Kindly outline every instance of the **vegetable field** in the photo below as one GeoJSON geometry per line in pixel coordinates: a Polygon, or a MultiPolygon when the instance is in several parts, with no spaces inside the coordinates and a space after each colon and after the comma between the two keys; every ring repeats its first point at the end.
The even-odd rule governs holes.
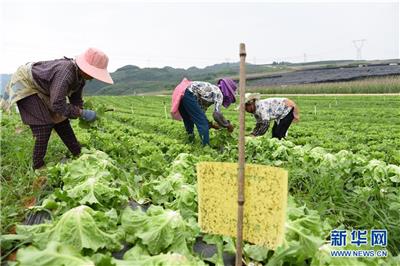
{"type": "MultiPolygon", "coordinates": [[[[80,158],[69,158],[67,149],[55,133],[51,138],[46,158],[47,168],[36,172],[31,170],[32,135],[29,129],[21,123],[18,114],[1,115],[1,240],[2,261],[9,260],[10,265],[184,265],[230,264],[235,253],[235,238],[202,234],[197,223],[196,163],[202,161],[237,162],[237,129],[230,135],[225,131],[211,131],[211,147],[202,148],[198,136],[194,144],[189,144],[182,123],[169,119],[170,97],[117,96],[100,96],[86,99],[86,103],[99,113],[99,120],[89,126],[76,120],[71,123],[84,149],[80,158]]],[[[274,251],[248,243],[244,244],[244,260],[247,265],[400,265],[400,96],[344,96],[308,97],[290,97],[300,106],[301,122],[291,126],[286,140],[280,141],[270,138],[270,133],[263,137],[246,139],[246,162],[283,167],[289,171],[289,197],[284,244],[274,251]],[[387,229],[387,256],[380,258],[336,258],[331,256],[330,233],[334,229],[356,230],[387,229]]],[[[231,107],[223,113],[238,128],[238,113],[231,107]]],[[[246,113],[246,128],[249,133],[256,121],[246,113]]],[[[364,250],[375,249],[369,246],[360,246],[364,250]]]]}

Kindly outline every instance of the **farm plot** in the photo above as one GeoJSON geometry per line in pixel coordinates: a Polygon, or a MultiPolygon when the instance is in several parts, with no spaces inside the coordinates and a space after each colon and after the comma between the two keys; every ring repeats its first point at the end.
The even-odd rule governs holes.
{"type": "MultiPolygon", "coordinates": [[[[30,156],[33,143],[29,130],[20,123],[17,115],[2,117],[1,155],[2,159],[2,260],[16,250],[19,265],[81,265],[202,265],[206,263],[222,264],[231,258],[235,247],[233,238],[202,234],[197,224],[197,198],[195,164],[200,161],[237,161],[236,131],[231,136],[223,132],[212,132],[212,147],[201,148],[199,142],[188,146],[182,124],[165,117],[164,106],[169,110],[169,97],[95,97],[90,100],[97,110],[115,109],[100,115],[100,120],[90,127],[81,128],[75,120],[73,126],[85,150],[79,159],[68,158],[59,164],[67,152],[58,137],[52,137],[47,155],[48,169],[35,173],[30,170],[30,156]],[[22,225],[26,214],[38,212],[48,222],[38,225],[22,225]],[[214,248],[216,252],[209,254],[198,246],[214,248]]],[[[266,136],[246,141],[246,160],[250,163],[258,163],[283,167],[289,170],[289,203],[284,244],[276,252],[248,243],[244,246],[245,261],[273,265],[289,264],[294,265],[397,265],[399,261],[400,231],[400,189],[399,146],[400,125],[396,121],[400,97],[383,98],[377,97],[323,97],[319,98],[295,97],[302,111],[302,122],[291,127],[287,141],[278,141],[266,136]],[[330,231],[336,228],[351,230],[388,229],[388,256],[384,258],[364,259],[330,257],[330,231]]],[[[226,116],[237,124],[237,112],[227,109],[226,116]]],[[[247,129],[251,130],[255,122],[247,115],[247,129]]]]}

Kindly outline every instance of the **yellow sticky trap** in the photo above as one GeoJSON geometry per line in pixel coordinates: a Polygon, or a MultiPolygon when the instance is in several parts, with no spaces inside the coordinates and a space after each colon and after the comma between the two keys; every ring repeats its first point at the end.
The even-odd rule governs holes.
{"type": "MultiPolygon", "coordinates": [[[[284,236],[284,226],[286,214],[287,200],[287,191],[288,175],[286,170],[279,168],[261,165],[250,164],[246,164],[245,173],[245,185],[244,192],[245,196],[243,230],[243,239],[255,244],[261,245],[274,250],[282,243],[284,236]]],[[[203,232],[208,233],[236,237],[237,223],[237,194],[238,188],[237,184],[238,168],[238,163],[205,162],[197,163],[199,218],[199,224],[203,232]]]]}

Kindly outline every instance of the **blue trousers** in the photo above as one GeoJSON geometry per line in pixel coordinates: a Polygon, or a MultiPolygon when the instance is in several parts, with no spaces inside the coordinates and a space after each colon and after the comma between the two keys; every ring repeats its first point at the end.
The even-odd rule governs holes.
{"type": "Polygon", "coordinates": [[[198,103],[196,98],[190,90],[186,90],[179,107],[179,111],[183,119],[184,125],[186,130],[189,135],[193,135],[194,123],[196,126],[198,131],[203,145],[209,145],[209,127],[207,118],[204,112],[198,103]]]}

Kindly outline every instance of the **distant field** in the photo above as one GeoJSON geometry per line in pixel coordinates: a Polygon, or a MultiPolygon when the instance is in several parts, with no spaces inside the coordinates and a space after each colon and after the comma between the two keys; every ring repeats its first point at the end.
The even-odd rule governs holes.
{"type": "Polygon", "coordinates": [[[371,94],[394,93],[400,93],[400,75],[397,76],[370,78],[354,81],[323,83],[309,84],[291,85],[283,85],[267,87],[248,87],[248,90],[265,94],[371,94]]]}
{"type": "Polygon", "coordinates": [[[385,77],[400,75],[400,66],[396,63],[387,65],[389,64],[368,65],[360,64],[360,66],[345,66],[341,67],[335,66],[331,66],[303,69],[299,69],[285,73],[273,74],[262,76],[248,76],[247,85],[253,87],[268,87],[284,85],[309,84],[335,82],[343,82],[359,80],[366,78],[385,77]]]}

